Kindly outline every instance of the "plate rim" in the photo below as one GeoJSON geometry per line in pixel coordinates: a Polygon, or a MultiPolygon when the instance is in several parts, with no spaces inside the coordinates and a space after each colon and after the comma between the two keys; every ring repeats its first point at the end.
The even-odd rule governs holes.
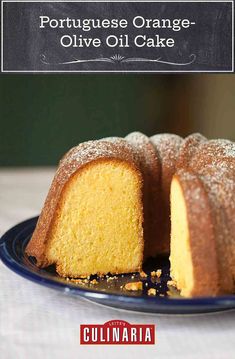
{"type": "Polygon", "coordinates": [[[31,270],[26,266],[16,261],[9,252],[7,246],[10,236],[14,233],[30,224],[36,224],[38,216],[33,217],[18,223],[5,232],[0,239],[0,258],[4,265],[14,272],[22,277],[42,286],[63,291],[64,293],[78,295],[94,301],[96,300],[109,300],[117,302],[124,302],[130,304],[137,305],[143,303],[151,303],[159,306],[159,310],[162,307],[172,306],[180,308],[185,307],[189,309],[195,306],[200,307],[205,310],[205,307],[208,307],[208,312],[214,308],[219,306],[223,309],[230,309],[235,308],[235,295],[229,295],[213,297],[176,298],[171,298],[147,296],[135,296],[122,294],[122,295],[115,293],[107,293],[94,289],[86,288],[60,282],[53,279],[43,277],[38,273],[31,270]]]}

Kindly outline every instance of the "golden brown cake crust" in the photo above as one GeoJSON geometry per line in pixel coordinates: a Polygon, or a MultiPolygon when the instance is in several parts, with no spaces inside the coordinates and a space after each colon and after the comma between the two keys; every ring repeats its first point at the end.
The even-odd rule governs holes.
{"type": "Polygon", "coordinates": [[[214,221],[214,225],[216,248],[218,256],[218,267],[220,275],[220,289],[221,293],[230,293],[235,291],[235,144],[231,141],[217,139],[219,140],[211,140],[201,144],[197,153],[191,158],[190,166],[200,177],[203,182],[210,204],[214,221]]]}
{"type": "MultiPolygon", "coordinates": [[[[72,176],[84,166],[93,162],[94,161],[102,161],[106,159],[123,161],[133,168],[139,176],[141,185],[142,185],[142,175],[137,163],[131,146],[124,141],[117,141],[114,143],[99,140],[101,141],[90,141],[83,143],[78,146],[71,149],[61,160],[51,186],[35,230],[31,239],[26,248],[26,253],[30,256],[36,257],[38,266],[44,267],[49,265],[45,256],[45,247],[49,232],[54,219],[62,191],[64,187],[72,176]]],[[[138,199],[143,203],[142,202],[142,198],[138,199]]]]}
{"type": "Polygon", "coordinates": [[[190,170],[180,169],[174,176],[179,182],[183,191],[187,210],[187,215],[190,237],[190,248],[193,265],[193,271],[195,283],[191,296],[200,296],[215,295],[220,292],[219,283],[218,258],[216,248],[213,211],[211,209],[207,191],[205,189],[203,183],[197,175],[190,170]]]}
{"type": "MultiPolygon", "coordinates": [[[[216,140],[207,140],[199,134],[193,134],[184,140],[177,165],[180,168],[187,169],[194,172],[203,184],[210,208],[214,231],[214,240],[217,256],[218,284],[218,289],[217,294],[227,293],[231,293],[235,291],[235,225],[235,145],[232,141],[218,139],[216,140]]],[[[194,198],[194,206],[200,206],[196,198],[194,198]]],[[[203,261],[205,251],[202,249],[201,257],[203,261]]],[[[210,288],[210,280],[208,280],[208,288],[210,288]]],[[[199,218],[203,219],[202,213],[199,218]]],[[[206,237],[204,241],[208,243],[206,237]]]]}
{"type": "Polygon", "coordinates": [[[171,181],[173,176],[176,171],[176,164],[183,140],[181,137],[174,134],[164,133],[166,134],[159,134],[149,137],[156,150],[161,166],[161,174],[160,187],[161,185],[160,202],[161,200],[159,215],[159,224],[158,229],[159,237],[163,243],[163,253],[169,253],[170,249],[170,189],[171,181]]]}
{"type": "Polygon", "coordinates": [[[160,172],[161,170],[158,155],[153,145],[147,136],[139,132],[133,132],[125,137],[125,140],[129,142],[133,148],[136,158],[139,163],[143,175],[144,185],[144,234],[145,240],[144,257],[155,256],[158,254],[166,252],[165,244],[164,243],[159,236],[159,215],[158,217],[160,201],[160,172]]]}
{"type": "Polygon", "coordinates": [[[180,150],[178,154],[178,158],[176,164],[177,169],[182,168],[187,168],[189,165],[192,158],[199,150],[200,144],[205,142],[207,141],[206,137],[203,136],[199,133],[193,133],[185,138],[182,143],[181,146],[180,150]]]}

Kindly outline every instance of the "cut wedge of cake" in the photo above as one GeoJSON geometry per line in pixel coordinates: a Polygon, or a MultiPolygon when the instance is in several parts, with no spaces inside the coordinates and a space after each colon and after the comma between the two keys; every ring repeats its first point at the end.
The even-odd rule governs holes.
{"type": "Polygon", "coordinates": [[[127,145],[109,143],[100,141],[96,143],[90,142],[79,146],[63,158],[53,182],[46,202],[32,239],[26,249],[28,254],[36,257],[39,265],[44,267],[55,263],[57,272],[63,277],[81,277],[96,274],[135,272],[141,270],[143,257],[143,234],[142,175],[135,163],[131,150],[127,145]]]}

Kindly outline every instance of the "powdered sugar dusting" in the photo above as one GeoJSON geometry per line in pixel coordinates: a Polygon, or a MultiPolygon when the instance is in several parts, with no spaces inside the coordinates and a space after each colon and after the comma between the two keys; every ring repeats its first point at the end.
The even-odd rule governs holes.
{"type": "Polygon", "coordinates": [[[104,140],[87,141],[73,148],[64,156],[60,162],[56,175],[57,181],[65,183],[67,180],[77,169],[85,164],[100,158],[112,158],[119,159],[130,162],[134,164],[138,167],[138,164],[135,158],[131,147],[125,140],[116,138],[115,142],[104,140]]]}
{"type": "Polygon", "coordinates": [[[207,142],[207,139],[199,133],[193,133],[185,138],[182,143],[178,156],[177,163],[177,167],[183,168],[187,167],[194,156],[200,149],[201,144],[207,142]]]}
{"type": "Polygon", "coordinates": [[[170,167],[173,165],[174,169],[175,167],[175,162],[178,155],[178,152],[182,144],[183,139],[179,136],[172,134],[165,133],[163,134],[158,134],[151,137],[150,138],[151,141],[155,147],[159,154],[160,159],[164,168],[164,166],[170,167]]]}
{"type": "Polygon", "coordinates": [[[221,153],[222,156],[230,158],[235,158],[235,146],[234,142],[224,139],[216,139],[218,140],[213,140],[209,141],[209,145],[213,146],[212,147],[211,149],[209,146],[209,151],[213,151],[215,147],[217,148],[217,152],[220,153],[221,153]]]}
{"type": "Polygon", "coordinates": [[[211,204],[211,208],[213,212],[217,250],[218,254],[220,270],[227,282],[227,284],[221,284],[230,289],[233,285],[233,277],[235,278],[235,220],[235,144],[227,140],[219,139],[217,140],[211,140],[201,144],[198,151],[191,160],[190,167],[201,179],[203,182],[211,204]],[[224,276],[226,272],[226,279],[224,276]]]}
{"type": "Polygon", "coordinates": [[[154,171],[158,170],[159,165],[157,155],[153,146],[149,138],[145,135],[140,132],[132,132],[125,137],[125,140],[129,142],[131,145],[135,153],[139,159],[142,165],[143,169],[147,166],[149,167],[150,171],[154,171]]]}
{"type": "Polygon", "coordinates": [[[210,140],[200,146],[200,149],[192,159],[190,166],[195,172],[199,174],[205,183],[209,192],[213,195],[214,204],[220,205],[222,203],[226,206],[235,206],[234,196],[235,184],[235,145],[232,141],[218,139],[220,140],[210,140]]]}

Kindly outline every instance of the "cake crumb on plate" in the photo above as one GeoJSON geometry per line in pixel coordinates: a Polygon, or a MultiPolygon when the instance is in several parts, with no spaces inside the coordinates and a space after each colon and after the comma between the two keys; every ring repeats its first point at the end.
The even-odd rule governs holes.
{"type": "Polygon", "coordinates": [[[130,282],[125,284],[124,288],[129,291],[135,291],[142,290],[143,288],[143,283],[140,281],[136,282],[130,282]]]}
{"type": "Polygon", "coordinates": [[[150,288],[147,293],[148,293],[149,296],[156,296],[156,289],[154,288],[150,288]]]}
{"type": "Polygon", "coordinates": [[[176,284],[177,283],[173,280],[169,280],[168,282],[167,280],[167,285],[170,286],[177,287],[176,284]]]}
{"type": "Polygon", "coordinates": [[[157,271],[152,271],[151,274],[152,277],[156,277],[160,278],[161,274],[162,274],[162,270],[160,269],[155,270],[157,271]]]}
{"type": "Polygon", "coordinates": [[[99,283],[96,279],[94,279],[90,281],[90,285],[91,284],[95,285],[99,283]]]}

